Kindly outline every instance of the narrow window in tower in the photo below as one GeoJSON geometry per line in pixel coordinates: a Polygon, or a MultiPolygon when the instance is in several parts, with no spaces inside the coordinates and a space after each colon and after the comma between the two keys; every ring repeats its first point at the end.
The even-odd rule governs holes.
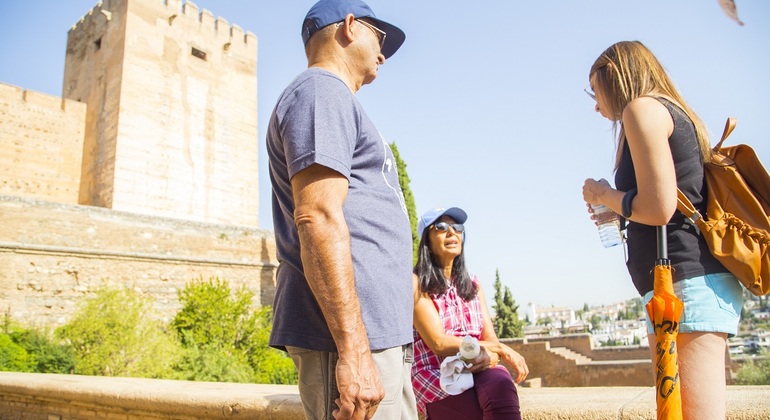
{"type": "Polygon", "coordinates": [[[102,39],[100,38],[94,42],[95,48],[97,51],[100,50],[101,46],[102,39]]]}
{"type": "Polygon", "coordinates": [[[207,56],[205,52],[198,49],[194,47],[192,47],[191,52],[192,55],[196,57],[205,61],[207,56]]]}

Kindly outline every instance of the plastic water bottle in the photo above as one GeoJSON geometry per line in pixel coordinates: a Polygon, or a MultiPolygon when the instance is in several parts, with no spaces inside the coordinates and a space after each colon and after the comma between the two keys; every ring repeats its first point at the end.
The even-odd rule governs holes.
{"type": "Polygon", "coordinates": [[[480,345],[477,339],[469,335],[463,336],[463,341],[460,346],[459,351],[460,355],[464,361],[469,361],[475,359],[480,353],[480,345]]]}
{"type": "Polygon", "coordinates": [[[618,215],[604,205],[591,205],[597,223],[598,231],[602,245],[606,248],[612,247],[620,244],[622,240],[620,233],[620,224],[618,215]]]}

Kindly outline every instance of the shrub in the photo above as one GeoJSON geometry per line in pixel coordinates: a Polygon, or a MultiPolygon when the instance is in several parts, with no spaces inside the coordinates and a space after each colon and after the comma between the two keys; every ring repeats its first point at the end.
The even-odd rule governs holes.
{"type": "Polygon", "coordinates": [[[55,343],[51,338],[51,334],[33,329],[26,329],[16,326],[7,312],[2,319],[2,327],[3,337],[0,341],[0,370],[25,372],[48,373],[70,373],[74,364],[74,353],[68,345],[55,343]]]}
{"type": "Polygon", "coordinates": [[[235,352],[213,344],[198,345],[187,333],[183,333],[188,336],[185,340],[187,344],[183,351],[182,357],[175,369],[174,379],[178,379],[194,381],[231,382],[244,383],[253,382],[254,372],[242,352],[235,352]]]}
{"type": "Polygon", "coordinates": [[[764,352],[764,355],[756,361],[750,358],[741,366],[737,373],[736,383],[740,385],[770,385],[770,352],[764,352]]]}
{"type": "Polygon", "coordinates": [[[226,279],[212,278],[206,281],[199,279],[188,284],[178,295],[182,308],[171,322],[185,350],[183,360],[178,366],[178,373],[181,378],[192,380],[269,383],[296,383],[297,377],[291,359],[283,353],[267,346],[271,323],[269,306],[253,311],[254,293],[243,286],[233,293],[226,279]]]}
{"type": "Polygon", "coordinates": [[[256,339],[258,344],[256,348],[257,350],[251,360],[251,364],[255,369],[255,383],[282,384],[297,384],[298,377],[295,365],[289,356],[284,352],[276,349],[269,346],[269,338],[272,325],[272,311],[270,306],[263,306],[257,313],[260,325],[256,339]]]}
{"type": "Polygon", "coordinates": [[[31,329],[19,329],[10,334],[13,341],[23,348],[33,357],[34,361],[33,371],[39,373],[62,373],[60,374],[72,373],[75,365],[75,353],[73,348],[65,343],[57,343],[48,332],[31,329]]]}
{"type": "Polygon", "coordinates": [[[77,353],[74,373],[88,375],[144,377],[151,378],[167,377],[171,375],[173,366],[179,358],[179,348],[172,335],[168,334],[152,314],[150,300],[127,288],[111,288],[106,286],[99,289],[93,298],[86,300],[76,312],[71,321],[57,330],[57,335],[69,341],[77,353]]]}
{"type": "Polygon", "coordinates": [[[33,372],[35,363],[34,358],[30,356],[26,350],[13,341],[9,335],[4,333],[0,335],[0,371],[27,372],[33,372]]]}

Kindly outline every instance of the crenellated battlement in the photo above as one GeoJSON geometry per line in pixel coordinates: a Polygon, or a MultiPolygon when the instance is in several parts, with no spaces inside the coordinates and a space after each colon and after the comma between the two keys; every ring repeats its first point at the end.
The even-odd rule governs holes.
{"type": "Polygon", "coordinates": [[[176,19],[182,18],[192,21],[197,21],[201,28],[205,30],[209,30],[218,37],[230,38],[234,41],[238,41],[248,46],[254,45],[257,39],[255,34],[249,32],[245,32],[238,24],[231,24],[224,18],[215,16],[212,12],[206,9],[200,9],[193,1],[171,0],[165,0],[165,5],[170,14],[169,21],[172,25],[176,23],[176,19]]]}
{"type": "Polygon", "coordinates": [[[85,106],[83,103],[36,91],[26,90],[16,86],[0,82],[0,100],[7,102],[22,102],[28,105],[32,105],[41,107],[51,111],[58,111],[67,112],[71,110],[77,113],[82,113],[85,106]]]}
{"type": "MultiPolygon", "coordinates": [[[[248,46],[252,46],[257,40],[256,35],[251,32],[246,32],[238,25],[229,23],[226,19],[216,16],[210,11],[206,9],[200,9],[193,1],[173,0],[144,0],[148,1],[154,1],[165,7],[169,14],[168,19],[170,25],[174,25],[176,20],[182,18],[186,19],[188,24],[193,22],[198,24],[201,28],[211,30],[211,33],[219,37],[229,37],[234,41],[238,41],[248,46]]],[[[91,23],[95,19],[102,19],[111,20],[112,14],[117,8],[115,2],[123,2],[127,0],[105,0],[98,3],[75,23],[69,30],[73,31],[85,24],[91,23]]]]}
{"type": "MultiPolygon", "coordinates": [[[[80,18],[78,22],[77,22],[71,26],[70,31],[74,31],[85,24],[91,23],[93,19],[97,18],[109,20],[111,19],[111,12],[105,9],[102,1],[99,1],[96,5],[80,18]]],[[[107,0],[109,4],[112,1],[107,0]]]]}

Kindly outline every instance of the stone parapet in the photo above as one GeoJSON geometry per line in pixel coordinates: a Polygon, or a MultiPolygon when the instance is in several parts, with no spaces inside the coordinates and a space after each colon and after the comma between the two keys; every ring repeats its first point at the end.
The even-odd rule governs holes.
{"type": "MultiPolygon", "coordinates": [[[[43,374],[0,372],[0,418],[8,420],[26,419],[55,420],[83,420],[98,419],[145,420],[173,419],[196,420],[201,419],[298,420],[305,419],[296,386],[221,383],[43,374]]],[[[523,417],[529,420],[573,419],[578,420],[617,419],[655,419],[655,399],[653,387],[578,387],[574,388],[518,388],[523,417]]],[[[727,419],[753,420],[766,419],[770,409],[770,386],[727,386],[727,419]]]]}

